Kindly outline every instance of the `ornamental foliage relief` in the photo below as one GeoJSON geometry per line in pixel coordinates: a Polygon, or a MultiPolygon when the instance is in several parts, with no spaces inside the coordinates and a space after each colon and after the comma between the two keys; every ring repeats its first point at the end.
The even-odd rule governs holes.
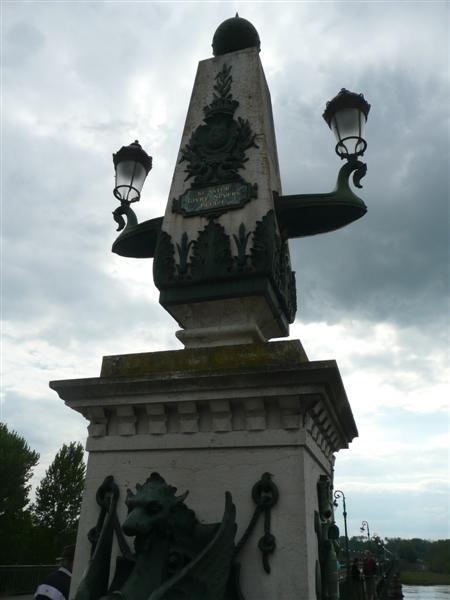
{"type": "Polygon", "coordinates": [[[257,147],[255,143],[255,135],[252,131],[248,120],[240,118],[236,120],[232,117],[240,103],[232,97],[231,91],[232,78],[231,73],[231,66],[224,64],[221,71],[216,75],[212,102],[204,108],[204,123],[195,129],[188,143],[181,151],[180,162],[186,162],[186,180],[192,179],[192,187],[200,187],[229,182],[245,182],[238,172],[248,160],[245,152],[252,146],[257,147]]]}

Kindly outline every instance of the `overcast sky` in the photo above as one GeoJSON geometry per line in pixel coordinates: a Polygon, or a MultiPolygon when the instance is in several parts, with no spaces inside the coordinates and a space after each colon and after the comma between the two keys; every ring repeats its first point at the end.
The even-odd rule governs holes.
{"type": "MultiPolygon", "coordinates": [[[[86,420],[68,408],[47,385],[49,380],[99,376],[102,355],[182,348],[174,334],[178,326],[159,304],[150,261],[120,258],[109,251],[115,237],[112,153],[137,138],[153,157],[153,167],[136,210],[140,220],[163,215],[198,61],[210,57],[212,36],[217,26],[237,11],[255,25],[261,38],[261,58],[271,92],[284,194],[331,191],[341,162],[334,152],[334,139],[321,116],[325,105],[342,87],[363,93],[372,106],[366,131],[368,171],[360,194],[369,208],[365,218],[338,232],[289,242],[296,276],[299,309],[290,336],[301,340],[311,360],[337,359],[359,431],[359,438],[336,456],[335,486],[346,494],[350,535],[358,535],[362,520],[369,521],[371,532],[390,537],[449,538],[449,230],[449,2],[110,2],[2,0],[2,85],[2,181],[1,185],[2,253],[1,261],[2,345],[1,419],[42,455],[34,480],[39,481],[63,442],[86,439],[86,420]]],[[[341,508],[337,508],[337,519],[342,528],[341,508]]]]}

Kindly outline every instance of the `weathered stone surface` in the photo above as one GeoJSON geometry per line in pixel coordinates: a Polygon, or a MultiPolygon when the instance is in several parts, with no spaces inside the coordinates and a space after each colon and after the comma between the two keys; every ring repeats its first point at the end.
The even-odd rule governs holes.
{"type": "Polygon", "coordinates": [[[242,551],[242,587],[246,600],[315,598],[314,578],[317,540],[314,528],[314,512],[317,508],[316,484],[320,475],[332,475],[334,452],[347,447],[357,431],[335,361],[308,361],[300,343],[295,341],[279,342],[117,356],[104,358],[101,377],[95,378],[52,382],[51,386],[70,407],[80,412],[90,421],[87,448],[89,452],[86,486],[81,515],[73,580],[76,586],[85,567],[89,551],[87,532],[95,524],[98,514],[94,493],[106,475],[113,475],[121,489],[120,516],[125,517],[124,493],[156,469],[181,492],[190,489],[190,503],[202,520],[214,520],[223,508],[224,491],[230,491],[237,508],[238,540],[244,531],[254,510],[250,489],[264,472],[270,472],[280,492],[280,500],[272,512],[272,528],[278,546],[270,561],[272,572],[269,576],[263,570],[257,543],[263,532],[261,524],[242,551]]]}
{"type": "Polygon", "coordinates": [[[201,348],[188,348],[181,350],[154,352],[112,356],[103,357],[101,377],[130,377],[144,375],[168,373],[173,374],[180,371],[208,372],[213,370],[218,372],[246,368],[261,368],[265,369],[283,366],[297,366],[308,361],[306,354],[299,340],[243,345],[211,347],[206,351],[201,348]]]}

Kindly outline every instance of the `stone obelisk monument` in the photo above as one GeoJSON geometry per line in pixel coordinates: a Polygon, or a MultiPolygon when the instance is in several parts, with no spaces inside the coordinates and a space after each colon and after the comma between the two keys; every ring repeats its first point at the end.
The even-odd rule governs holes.
{"type": "MultiPolygon", "coordinates": [[[[164,218],[139,224],[131,219],[113,247],[121,255],[154,257],[154,281],[160,292],[160,303],[181,325],[176,335],[186,348],[181,350],[104,357],[100,377],[50,383],[67,405],[89,420],[87,476],[79,527],[71,597],[95,599],[115,593],[133,600],[180,599],[195,600],[305,600],[337,598],[336,537],[331,498],[334,454],[351,442],[358,433],[336,363],[332,360],[309,361],[300,341],[268,341],[287,336],[296,312],[295,276],[291,269],[288,241],[295,231],[318,233],[319,226],[282,196],[270,96],[259,56],[259,35],[249,22],[236,16],[220,25],[213,38],[214,57],[199,63],[164,218]],[[180,503],[186,503],[197,519],[188,524],[177,517],[180,503]],[[172,486],[190,495],[175,501],[172,486]],[[98,558],[105,547],[112,557],[98,558]]],[[[347,198],[344,219],[329,218],[324,231],[354,220],[347,215],[359,204],[347,198]]]]}

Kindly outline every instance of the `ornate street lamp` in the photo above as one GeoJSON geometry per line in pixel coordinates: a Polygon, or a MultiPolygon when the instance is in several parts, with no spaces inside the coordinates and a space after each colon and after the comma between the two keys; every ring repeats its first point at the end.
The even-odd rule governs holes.
{"type": "Polygon", "coordinates": [[[341,159],[346,158],[347,162],[341,168],[338,174],[335,190],[327,193],[298,194],[278,197],[276,201],[277,218],[284,234],[288,238],[305,237],[335,230],[347,225],[364,215],[367,209],[363,201],[353,193],[349,185],[349,181],[351,174],[353,183],[358,188],[362,188],[361,181],[367,171],[367,165],[359,160],[367,148],[367,144],[362,136],[363,130],[370,108],[362,95],[342,89],[337,96],[327,103],[323,117],[336,136],[337,142],[335,149],[341,159]]]}
{"type": "Polygon", "coordinates": [[[129,225],[137,225],[137,220],[136,216],[130,207],[130,204],[139,201],[142,188],[148,174],[152,167],[152,157],[145,152],[137,140],[128,146],[124,146],[112,156],[115,170],[115,186],[113,192],[114,196],[119,200],[121,204],[113,213],[114,218],[118,224],[118,231],[122,230],[125,226],[125,222],[122,215],[126,215],[129,225]]]}
{"type": "Polygon", "coordinates": [[[123,146],[117,153],[113,154],[113,161],[116,173],[115,180],[115,187],[113,192],[118,201],[130,203],[135,202],[139,200],[141,191],[146,178],[152,167],[152,158],[142,148],[137,140],[127,146],[123,146]]]}
{"type": "Polygon", "coordinates": [[[356,160],[357,157],[363,155],[368,145],[363,137],[363,131],[370,109],[370,105],[364,98],[363,94],[354,93],[342,88],[340,92],[330,101],[327,104],[323,116],[328,125],[335,135],[337,142],[335,150],[341,159],[345,158],[349,161],[356,160]]]}
{"type": "Polygon", "coordinates": [[[347,520],[346,501],[344,493],[340,490],[334,490],[334,501],[333,503],[336,508],[338,505],[338,499],[342,497],[343,504],[343,508],[344,528],[345,532],[346,558],[346,566],[347,580],[350,576],[350,557],[349,542],[347,526],[347,520]]]}
{"type": "Polygon", "coordinates": [[[363,520],[360,529],[361,533],[367,531],[367,535],[369,542],[370,540],[370,533],[369,524],[367,521],[363,520]]]}

